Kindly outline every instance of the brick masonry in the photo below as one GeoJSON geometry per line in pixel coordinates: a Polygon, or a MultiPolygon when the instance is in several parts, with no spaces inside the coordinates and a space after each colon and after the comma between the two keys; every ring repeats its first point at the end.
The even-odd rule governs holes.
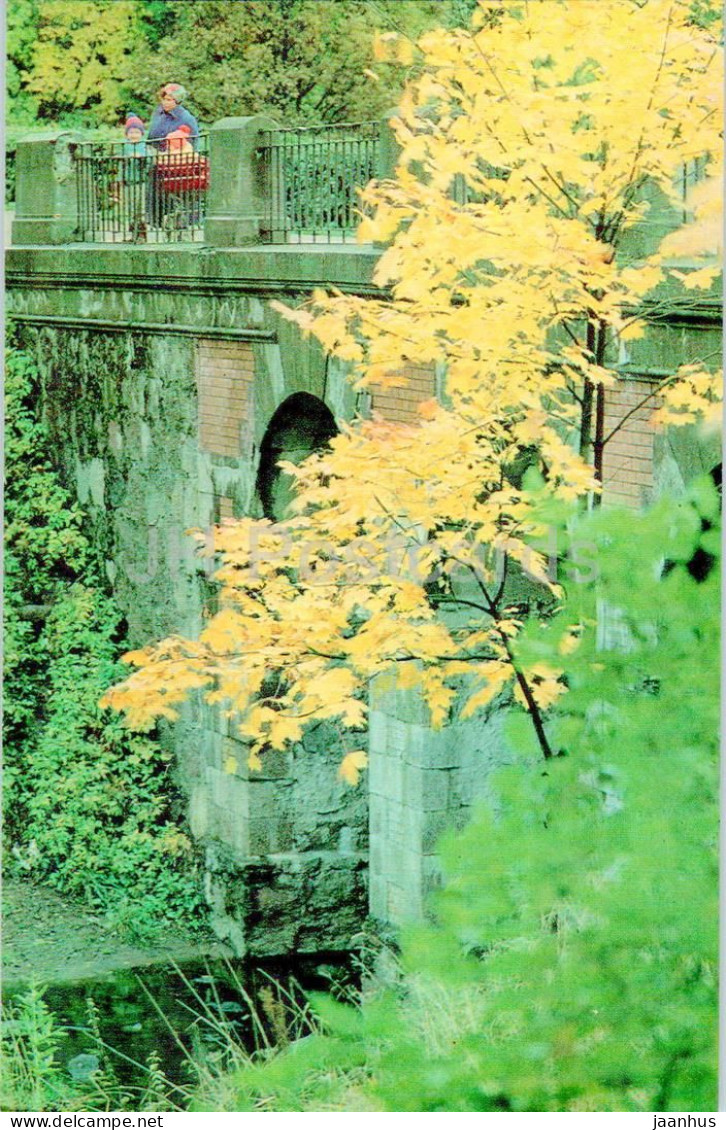
{"type": "Polygon", "coordinates": [[[434,398],[436,394],[436,379],[433,365],[407,365],[401,372],[399,384],[375,384],[371,387],[372,411],[382,416],[388,421],[406,424],[415,423],[418,418],[417,407],[423,401],[434,398]]]}
{"type": "MultiPolygon", "coordinates": [[[[606,393],[605,435],[628,416],[627,420],[606,446],[604,464],[604,500],[606,504],[638,508],[652,500],[654,486],[653,469],[655,429],[649,421],[658,402],[655,396],[642,406],[643,402],[656,387],[658,382],[644,378],[625,378],[606,393]]],[[[374,384],[371,388],[371,410],[388,421],[404,424],[414,424],[418,418],[417,408],[420,402],[436,397],[436,375],[432,365],[408,365],[401,371],[399,384],[374,384]]]]}
{"type": "Polygon", "coordinates": [[[253,392],[255,369],[254,353],[252,343],[200,338],[197,349],[197,372],[199,433],[201,449],[213,455],[237,457],[251,445],[253,392]]]}
{"type": "Polygon", "coordinates": [[[603,466],[603,500],[605,504],[639,508],[652,500],[654,486],[653,469],[655,428],[650,422],[653,413],[659,402],[655,396],[643,403],[649,395],[655,391],[658,382],[642,378],[624,378],[606,392],[605,437],[627,416],[621,428],[606,445],[603,466]]]}

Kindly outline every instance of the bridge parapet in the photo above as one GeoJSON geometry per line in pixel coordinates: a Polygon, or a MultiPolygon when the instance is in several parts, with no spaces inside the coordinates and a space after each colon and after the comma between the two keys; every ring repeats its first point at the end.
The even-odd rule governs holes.
{"type": "Polygon", "coordinates": [[[12,245],[53,245],[69,243],[198,243],[208,247],[235,247],[265,243],[332,244],[354,240],[359,213],[358,191],[374,176],[389,175],[397,152],[388,120],[283,130],[267,115],[221,118],[207,133],[191,139],[195,152],[166,152],[148,143],[132,154],[124,144],[88,142],[80,132],[56,131],[18,141],[16,211],[12,231],[12,245]]]}
{"type": "MultiPolygon", "coordinates": [[[[205,134],[193,139],[194,153],[163,152],[148,144],[141,159],[126,155],[124,145],[88,143],[80,132],[53,131],[17,142],[16,210],[12,230],[12,245],[54,245],[70,243],[191,243],[218,248],[293,243],[304,246],[353,242],[362,207],[358,191],[373,178],[391,176],[400,152],[390,122],[393,110],[381,121],[284,128],[265,115],[222,118],[205,134]]],[[[653,252],[665,235],[686,220],[690,190],[705,174],[705,157],[684,164],[675,186],[683,199],[680,205],[648,182],[638,192],[650,208],[647,220],[628,232],[627,257],[637,260],[653,252]]],[[[464,207],[475,202],[461,177],[456,178],[451,190],[453,202],[464,207]]]]}

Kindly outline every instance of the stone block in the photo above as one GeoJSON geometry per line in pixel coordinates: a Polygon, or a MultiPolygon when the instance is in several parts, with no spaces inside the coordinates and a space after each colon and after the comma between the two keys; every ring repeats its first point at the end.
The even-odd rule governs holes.
{"type": "Polygon", "coordinates": [[[420,833],[420,850],[425,856],[435,853],[442,835],[454,826],[454,812],[428,811],[421,814],[423,818],[420,833]]]}
{"type": "Polygon", "coordinates": [[[406,842],[409,834],[407,830],[407,817],[410,811],[405,804],[390,801],[386,804],[383,834],[387,842],[393,844],[406,842]]]}
{"type": "Polygon", "coordinates": [[[377,836],[371,836],[369,851],[369,863],[370,875],[380,878],[388,878],[393,872],[395,866],[389,841],[377,836]]]}
{"type": "Polygon", "coordinates": [[[201,736],[203,745],[202,750],[203,756],[206,762],[211,765],[217,766],[221,765],[222,757],[222,735],[215,729],[210,729],[207,719],[205,719],[201,736]]]}
{"type": "Polygon", "coordinates": [[[357,851],[357,830],[347,824],[339,829],[337,849],[340,854],[346,855],[355,854],[357,851]]]}
{"type": "Polygon", "coordinates": [[[278,820],[287,807],[289,789],[284,781],[268,780],[260,779],[252,772],[246,783],[249,800],[249,812],[251,817],[268,819],[272,821],[278,820]]]}
{"type": "Polygon", "coordinates": [[[430,721],[430,712],[421,695],[412,690],[391,690],[387,681],[374,679],[370,687],[370,702],[372,711],[383,712],[389,715],[391,719],[399,723],[410,723],[428,725],[430,721]]]}
{"type": "Polygon", "coordinates": [[[231,849],[235,836],[235,830],[233,818],[230,811],[211,802],[208,809],[210,815],[208,835],[231,849]]]}
{"type": "Polygon", "coordinates": [[[414,846],[400,848],[395,854],[393,865],[388,872],[392,881],[413,892],[420,889],[423,871],[423,854],[414,846]]]}
{"type": "Polygon", "coordinates": [[[244,858],[248,857],[250,853],[249,832],[249,823],[247,818],[227,808],[221,808],[215,805],[212,809],[212,819],[210,827],[210,834],[213,835],[234,852],[237,857],[244,858]]]}
{"type": "Polygon", "coordinates": [[[447,807],[448,811],[452,813],[459,810],[463,803],[463,776],[461,769],[450,769],[448,772],[448,794],[447,807]]]}
{"type": "Polygon", "coordinates": [[[261,819],[253,816],[249,821],[249,851],[251,855],[266,855],[275,850],[274,843],[274,827],[269,819],[261,819]]]}
{"type": "Polygon", "coordinates": [[[294,827],[292,820],[288,817],[282,815],[277,821],[274,830],[274,846],[273,851],[278,852],[292,852],[295,846],[294,827]]]}
{"type": "Polygon", "coordinates": [[[410,764],[424,768],[452,769],[461,766],[464,745],[470,738],[470,734],[461,727],[454,725],[445,727],[439,731],[434,731],[425,726],[409,724],[410,737],[404,752],[404,759],[410,764]]]}
{"type": "Polygon", "coordinates": [[[209,829],[209,808],[210,800],[208,792],[204,786],[196,786],[191,790],[188,809],[190,830],[194,837],[200,838],[206,835],[209,829]]]}
{"type": "Polygon", "coordinates": [[[237,819],[246,820],[250,814],[251,809],[247,782],[221,770],[207,767],[206,778],[213,801],[220,809],[230,812],[237,819]]]}
{"type": "Polygon", "coordinates": [[[250,781],[260,781],[290,778],[293,770],[293,757],[289,752],[277,750],[269,750],[261,755],[262,768],[250,773],[250,781]]]}
{"type": "Polygon", "coordinates": [[[449,805],[450,785],[450,770],[420,768],[406,764],[404,768],[403,779],[403,795],[410,806],[419,807],[426,811],[447,809],[449,805]]]}
{"type": "Polygon", "coordinates": [[[420,920],[423,914],[423,903],[420,893],[389,883],[387,891],[385,920],[396,925],[420,920]]]}
{"type": "Polygon", "coordinates": [[[256,903],[262,912],[268,912],[272,911],[277,915],[294,909],[295,897],[295,891],[291,889],[284,889],[272,887],[264,887],[256,892],[256,903]]]}
{"type": "Polygon", "coordinates": [[[381,835],[385,829],[387,810],[386,800],[376,794],[371,794],[369,802],[369,835],[372,837],[376,835],[381,835]]]}
{"type": "Polygon", "coordinates": [[[388,905],[387,898],[388,888],[388,884],[385,878],[381,875],[375,874],[371,871],[369,874],[369,913],[373,916],[383,920],[387,920],[388,905]]]}
{"type": "Polygon", "coordinates": [[[385,754],[389,751],[389,733],[390,717],[384,710],[369,709],[368,722],[369,749],[385,754]]]}
{"type": "Polygon", "coordinates": [[[375,751],[371,751],[369,765],[369,786],[371,793],[400,800],[404,797],[404,767],[401,761],[392,757],[380,756],[375,751]]]}
{"type": "MultiPolygon", "coordinates": [[[[247,781],[249,777],[249,771],[247,761],[249,749],[246,744],[230,737],[223,736],[221,740],[221,750],[222,764],[231,768],[232,761],[236,763],[236,767],[230,775],[238,779],[247,781]]],[[[228,720],[219,720],[227,724],[228,720]]]]}
{"type": "Polygon", "coordinates": [[[339,857],[333,853],[311,853],[307,855],[274,855],[263,861],[248,864],[244,871],[244,882],[233,881],[227,900],[228,913],[244,925],[245,941],[249,952],[260,956],[290,953],[318,953],[323,950],[350,949],[353,935],[360,929],[367,911],[368,897],[365,871],[366,861],[364,856],[339,857]]]}
{"type": "Polygon", "coordinates": [[[65,131],[54,131],[19,140],[16,152],[16,205],[12,231],[13,245],[32,244],[67,244],[77,237],[77,182],[74,158],[75,145],[82,140],[82,134],[65,131]]]}

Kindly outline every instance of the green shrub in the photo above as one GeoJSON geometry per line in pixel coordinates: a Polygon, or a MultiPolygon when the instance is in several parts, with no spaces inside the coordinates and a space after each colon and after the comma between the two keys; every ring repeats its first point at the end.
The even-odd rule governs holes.
{"type": "Polygon", "coordinates": [[[12,865],[68,894],[78,895],[131,933],[142,936],[152,933],[166,921],[185,921],[200,909],[197,873],[191,844],[177,818],[183,802],[171,778],[170,756],[154,738],[124,729],[116,715],[97,706],[101,693],[122,675],[118,657],[124,649],[122,617],[102,581],[101,565],[83,531],[83,517],[52,467],[42,425],[37,416],[37,376],[32,362],[21,350],[10,348],[6,369],[6,420],[5,839],[12,865]]]}

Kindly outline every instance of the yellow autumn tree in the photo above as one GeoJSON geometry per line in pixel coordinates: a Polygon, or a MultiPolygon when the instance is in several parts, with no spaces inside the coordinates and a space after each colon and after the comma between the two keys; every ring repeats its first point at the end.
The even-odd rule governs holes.
{"type": "MultiPolygon", "coordinates": [[[[236,718],[256,766],[261,753],[296,740],[312,720],[336,719],[348,730],[365,725],[365,688],[373,677],[388,671],[399,687],[420,689],[436,726],[444,724],[456,697],[466,718],[509,687],[531,715],[544,757],[552,756],[544,715],[565,690],[556,664],[518,661],[515,642],[535,584],[553,603],[562,597],[536,541],[544,535],[548,508],[599,497],[606,444],[618,428],[605,428],[605,398],[618,379],[615,364],[630,340],[643,332],[642,301],[667,283],[671,269],[658,249],[636,260],[624,253],[632,229],[646,230],[656,198],[682,210],[681,171],[696,162],[705,179],[720,166],[721,53],[715,33],[694,25],[686,0],[481,0],[470,28],[423,34],[416,47],[417,72],[392,123],[400,149],[395,175],[365,189],[360,238],[386,244],[376,270],[381,299],[315,292],[307,306],[285,314],[348,366],[358,389],[400,383],[407,364],[432,365],[441,377],[441,396],[420,406],[420,419],[410,427],[361,418],[345,425],[327,450],[286,471],[296,480],[297,496],[284,523],[246,520],[218,528],[212,552],[219,555],[220,608],[196,640],[171,638],[127,656],[137,670],[106,698],[139,725],[161,715],[169,717],[193,688],[236,718]]],[[[718,378],[698,358],[659,388],[663,411],[682,419],[713,418],[718,398],[718,378]]],[[[378,45],[381,58],[410,61],[411,47],[388,34],[378,45]]],[[[710,285],[715,274],[707,261],[702,269],[680,274],[687,291],[710,285]]],[[[364,761],[363,751],[352,749],[341,770],[353,782],[364,761]]],[[[579,627],[574,625],[561,647],[576,648],[579,627]]]]}
{"type": "Polygon", "coordinates": [[[28,91],[37,96],[42,118],[74,110],[91,111],[104,121],[115,121],[125,110],[129,84],[129,71],[134,55],[143,45],[140,7],[132,0],[39,0],[37,8],[37,37],[32,58],[32,71],[25,85],[28,91]]]}

